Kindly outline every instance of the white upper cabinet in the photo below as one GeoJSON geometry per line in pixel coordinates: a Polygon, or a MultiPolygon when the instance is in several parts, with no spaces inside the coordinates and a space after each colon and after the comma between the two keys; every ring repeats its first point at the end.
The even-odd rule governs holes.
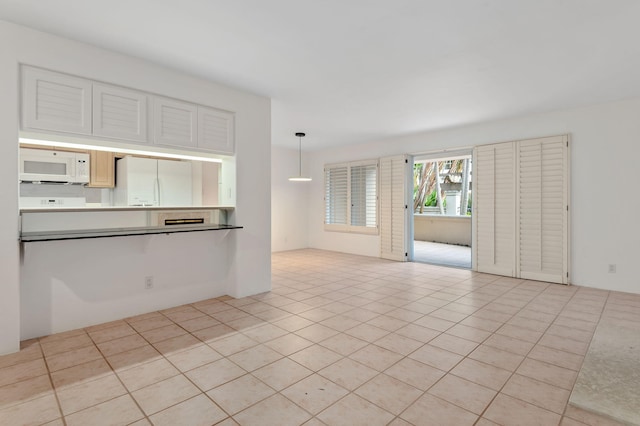
{"type": "Polygon", "coordinates": [[[154,143],[160,145],[166,145],[184,147],[197,148],[197,106],[194,104],[161,97],[154,97],[154,143]]]}
{"type": "Polygon", "coordinates": [[[29,66],[22,66],[22,113],[21,130],[39,133],[62,133],[86,136],[94,140],[115,139],[136,143],[181,148],[186,150],[234,155],[234,113],[135,90],[29,66]]]}
{"type": "Polygon", "coordinates": [[[147,95],[133,90],[103,84],[93,83],[93,134],[95,135],[147,143],[147,95]]]}
{"type": "Polygon", "coordinates": [[[227,154],[234,154],[234,114],[229,112],[198,106],[198,137],[197,148],[204,150],[227,154]]]}
{"type": "Polygon", "coordinates": [[[22,103],[22,128],[33,130],[44,130],[88,135],[92,133],[91,101],[92,97],[92,85],[91,81],[67,75],[29,67],[24,67],[22,76],[23,80],[22,103]]]}

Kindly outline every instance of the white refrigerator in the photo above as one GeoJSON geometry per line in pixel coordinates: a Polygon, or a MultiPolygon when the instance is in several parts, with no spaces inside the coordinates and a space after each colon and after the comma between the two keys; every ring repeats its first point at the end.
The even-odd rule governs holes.
{"type": "Polygon", "coordinates": [[[160,160],[128,156],[116,161],[116,185],[114,193],[115,205],[122,206],[192,206],[192,171],[191,162],[187,161],[160,160]]]}

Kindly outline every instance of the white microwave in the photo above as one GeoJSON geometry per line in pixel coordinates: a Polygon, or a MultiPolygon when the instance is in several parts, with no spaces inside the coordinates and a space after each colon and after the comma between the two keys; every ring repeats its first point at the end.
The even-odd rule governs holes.
{"type": "Polygon", "coordinates": [[[20,171],[19,180],[25,182],[54,182],[80,184],[89,183],[89,155],[84,153],[20,148],[20,171]]]}

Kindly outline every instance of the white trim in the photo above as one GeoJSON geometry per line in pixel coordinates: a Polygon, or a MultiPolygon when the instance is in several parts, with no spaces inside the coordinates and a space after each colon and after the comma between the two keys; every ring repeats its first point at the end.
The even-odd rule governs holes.
{"type": "Polygon", "coordinates": [[[466,148],[447,150],[434,151],[426,153],[420,154],[414,154],[413,159],[414,163],[419,163],[427,161],[435,161],[433,160],[444,161],[454,159],[467,158],[471,158],[473,155],[474,146],[466,148]]]}

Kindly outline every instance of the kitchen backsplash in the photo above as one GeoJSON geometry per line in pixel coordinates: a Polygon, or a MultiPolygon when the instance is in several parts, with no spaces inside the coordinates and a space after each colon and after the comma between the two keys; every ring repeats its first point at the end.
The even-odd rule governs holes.
{"type": "Polygon", "coordinates": [[[49,184],[42,184],[20,183],[20,197],[84,197],[87,203],[101,203],[103,200],[103,189],[99,188],[90,188],[79,185],[49,184]]]}

